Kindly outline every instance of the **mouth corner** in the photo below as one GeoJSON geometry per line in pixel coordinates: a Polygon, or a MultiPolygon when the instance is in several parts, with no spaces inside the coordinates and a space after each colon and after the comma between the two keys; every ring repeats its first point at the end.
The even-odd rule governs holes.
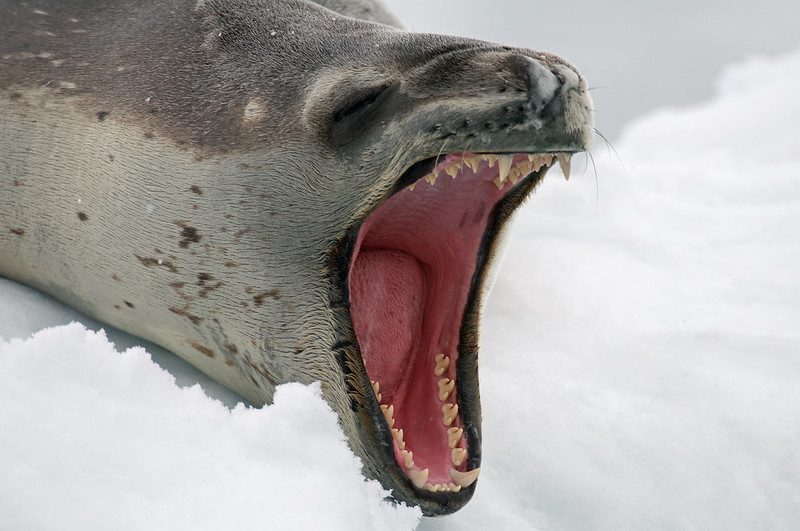
{"type": "Polygon", "coordinates": [[[342,302],[353,339],[342,361],[354,403],[359,403],[362,436],[375,473],[397,500],[420,506],[426,515],[452,513],[467,503],[474,493],[481,465],[481,413],[478,379],[478,333],[482,301],[499,236],[512,213],[542,180],[549,167],[559,162],[568,176],[570,153],[473,154],[464,152],[443,155],[413,164],[397,181],[393,191],[352,229],[335,250],[342,302]]]}

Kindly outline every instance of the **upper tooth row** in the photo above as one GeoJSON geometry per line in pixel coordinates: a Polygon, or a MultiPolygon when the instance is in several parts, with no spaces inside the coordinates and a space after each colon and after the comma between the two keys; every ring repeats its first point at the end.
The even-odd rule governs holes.
{"type": "MultiPolygon", "coordinates": [[[[527,154],[527,161],[523,160],[515,164],[513,155],[505,155],[483,154],[467,156],[440,167],[423,177],[432,187],[443,173],[455,178],[460,172],[463,166],[470,168],[473,172],[477,173],[481,162],[485,160],[490,168],[499,163],[499,176],[493,181],[501,190],[507,180],[515,184],[523,177],[527,176],[532,172],[539,171],[542,167],[551,165],[556,158],[559,162],[567,180],[570,176],[570,166],[571,154],[559,153],[557,155],[551,154],[527,154]]],[[[417,183],[412,183],[408,188],[413,191],[417,183]]]]}

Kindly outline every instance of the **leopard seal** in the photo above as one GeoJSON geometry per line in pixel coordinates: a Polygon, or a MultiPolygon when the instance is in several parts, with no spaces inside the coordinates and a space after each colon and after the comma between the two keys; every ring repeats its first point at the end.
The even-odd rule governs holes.
{"type": "Polygon", "coordinates": [[[427,515],[451,513],[473,496],[482,458],[477,354],[480,313],[512,214],[556,161],[568,173],[569,155],[587,149],[592,135],[591,103],[586,84],[575,68],[555,55],[464,38],[407,32],[377,0],[81,0],[0,1],[0,275],[40,289],[95,318],[164,346],[256,404],[268,403],[279,383],[319,381],[367,475],[380,480],[397,499],[420,506],[427,515]]]}

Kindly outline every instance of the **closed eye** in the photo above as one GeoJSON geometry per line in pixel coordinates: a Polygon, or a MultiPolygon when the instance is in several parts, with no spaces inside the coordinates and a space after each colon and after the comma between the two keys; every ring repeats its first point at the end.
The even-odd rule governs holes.
{"type": "Polygon", "coordinates": [[[336,123],[341,121],[348,117],[360,112],[366,109],[376,102],[383,93],[387,87],[385,86],[380,86],[367,89],[361,92],[355,93],[341,104],[333,116],[333,122],[336,123]]]}

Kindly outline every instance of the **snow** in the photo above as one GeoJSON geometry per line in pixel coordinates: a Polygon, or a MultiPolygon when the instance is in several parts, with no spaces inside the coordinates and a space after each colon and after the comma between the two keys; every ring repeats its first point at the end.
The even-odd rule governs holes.
{"type": "MultiPolygon", "coordinates": [[[[481,361],[484,432],[482,473],[475,499],[455,516],[421,520],[421,529],[789,529],[800,523],[800,216],[800,100],[800,51],[774,58],[752,58],[725,71],[714,99],[694,107],[666,109],[631,123],[615,146],[620,158],[600,144],[595,149],[597,182],[592,169],[566,183],[554,170],[519,215],[516,231],[486,314],[481,361]]],[[[19,529],[163,528],[222,529],[237,527],[414,528],[419,513],[384,503],[379,487],[360,478],[358,462],[346,448],[332,414],[313,387],[282,386],[273,407],[229,409],[195,387],[181,387],[193,378],[176,363],[170,366],[181,386],[137,348],[118,353],[103,335],[73,325],[42,331],[30,339],[0,343],[0,527],[19,529]]],[[[0,281],[0,336],[23,337],[43,326],[66,322],[76,315],[22,287],[0,281]]],[[[234,405],[236,399],[204,382],[206,392],[234,405]]]]}

